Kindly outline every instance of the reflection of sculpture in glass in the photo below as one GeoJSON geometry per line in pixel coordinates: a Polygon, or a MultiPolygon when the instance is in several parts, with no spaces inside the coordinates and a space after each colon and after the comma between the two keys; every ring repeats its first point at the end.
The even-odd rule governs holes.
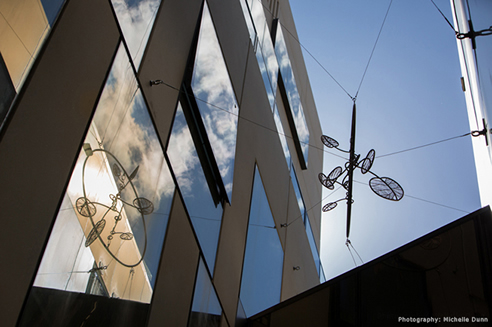
{"type": "Polygon", "coordinates": [[[333,148],[346,153],[350,155],[349,161],[346,162],[343,168],[339,166],[335,168],[327,175],[321,173],[318,175],[320,183],[328,189],[333,190],[335,184],[339,184],[347,190],[346,197],[327,204],[323,206],[322,211],[326,212],[334,209],[339,201],[347,200],[347,224],[346,235],[348,240],[350,231],[351,205],[353,202],[352,196],[353,172],[356,168],[360,168],[362,174],[369,173],[375,177],[370,179],[369,184],[372,191],[379,196],[392,201],[398,201],[403,198],[404,192],[401,186],[395,181],[388,177],[380,177],[370,170],[374,162],[375,156],[375,150],[371,148],[366,157],[360,160],[360,155],[355,153],[355,127],[356,107],[354,101],[352,116],[352,121],[350,147],[349,151],[343,150],[339,148],[339,142],[332,138],[324,135],[321,138],[322,143],[329,148],[333,148]],[[340,183],[338,180],[344,173],[345,175],[340,183]]]}
{"type": "Polygon", "coordinates": [[[86,238],[85,246],[88,247],[98,238],[107,252],[118,262],[122,265],[128,267],[134,267],[140,264],[144,258],[147,246],[147,235],[144,216],[152,213],[154,209],[153,203],[149,200],[145,198],[139,197],[133,181],[137,175],[139,166],[137,166],[130,175],[126,171],[116,157],[107,150],[99,149],[92,150],[89,144],[84,144],[84,149],[87,156],[84,162],[82,170],[82,177],[83,197],[76,199],[76,207],[77,211],[81,216],[89,218],[93,227],[86,238]],[[111,168],[117,187],[118,193],[109,195],[111,202],[111,206],[106,204],[90,200],[86,191],[85,174],[87,162],[95,152],[103,152],[110,159],[114,162],[111,168]],[[123,220],[123,217],[130,208],[136,209],[141,219],[144,236],[144,245],[142,253],[137,262],[124,262],[109,248],[114,237],[118,237],[123,241],[131,241],[135,236],[130,232],[126,232],[118,231],[118,223],[123,220]],[[113,218],[114,222],[113,226],[106,238],[100,237],[107,224],[106,219],[110,219],[113,218]],[[103,215],[99,214],[99,219],[95,218],[99,210],[103,215]]]}

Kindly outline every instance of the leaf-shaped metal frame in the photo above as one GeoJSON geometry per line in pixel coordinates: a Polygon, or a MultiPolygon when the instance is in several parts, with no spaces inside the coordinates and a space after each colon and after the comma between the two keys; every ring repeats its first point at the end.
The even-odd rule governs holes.
{"type": "Polygon", "coordinates": [[[338,166],[334,168],[327,177],[330,181],[336,181],[338,178],[343,172],[343,171],[342,167],[338,166]]]}
{"type": "Polygon", "coordinates": [[[322,173],[319,173],[318,176],[320,183],[325,187],[331,190],[335,189],[334,188],[334,183],[327,178],[327,176],[322,173]]]}
{"type": "Polygon", "coordinates": [[[349,159],[344,165],[345,169],[339,166],[332,170],[328,176],[321,173],[318,176],[321,184],[331,190],[334,190],[334,183],[340,184],[347,190],[347,194],[346,198],[331,202],[322,207],[323,212],[332,210],[337,206],[337,202],[347,199],[347,222],[346,231],[347,241],[350,233],[351,211],[351,206],[353,202],[353,173],[356,168],[360,168],[362,174],[371,173],[374,177],[368,182],[374,193],[383,198],[394,201],[398,201],[402,199],[404,194],[402,187],[395,181],[388,177],[381,177],[370,171],[373,165],[375,158],[375,150],[371,149],[368,153],[365,158],[359,161],[361,155],[355,153],[356,119],[356,106],[355,99],[353,99],[351,130],[349,152],[338,148],[339,144],[336,140],[325,135],[321,135],[321,140],[324,145],[329,148],[335,148],[338,150],[349,154],[349,159]],[[343,174],[345,174],[341,183],[336,180],[343,174]]]}
{"type": "Polygon", "coordinates": [[[336,140],[332,138],[325,135],[322,135],[321,138],[322,142],[326,147],[331,148],[338,148],[339,144],[336,140]]]}
{"type": "Polygon", "coordinates": [[[394,201],[398,201],[402,199],[404,195],[404,192],[401,186],[394,180],[388,177],[374,177],[369,181],[369,185],[373,192],[379,196],[386,199],[394,201]]]}
{"type": "Polygon", "coordinates": [[[373,149],[371,149],[366,156],[358,165],[360,167],[362,174],[366,174],[371,168],[374,162],[375,156],[375,150],[373,149]]]}
{"type": "Polygon", "coordinates": [[[322,207],[322,211],[325,212],[330,211],[337,207],[337,202],[331,202],[327,204],[322,207]]]}

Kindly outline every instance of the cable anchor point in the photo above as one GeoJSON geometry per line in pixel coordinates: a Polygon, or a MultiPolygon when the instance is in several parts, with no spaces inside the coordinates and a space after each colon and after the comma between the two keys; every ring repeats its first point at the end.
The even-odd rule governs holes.
{"type": "Polygon", "coordinates": [[[486,123],[485,119],[483,119],[483,129],[481,130],[476,130],[471,132],[471,135],[474,137],[485,136],[485,141],[487,146],[489,145],[488,138],[487,134],[492,133],[492,130],[489,131],[488,127],[486,123]]]}
{"type": "Polygon", "coordinates": [[[158,85],[160,84],[164,84],[164,81],[162,80],[150,80],[150,86],[158,85]]]}

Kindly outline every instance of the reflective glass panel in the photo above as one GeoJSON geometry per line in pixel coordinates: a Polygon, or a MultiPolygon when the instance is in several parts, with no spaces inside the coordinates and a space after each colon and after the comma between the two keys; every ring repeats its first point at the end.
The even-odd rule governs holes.
{"type": "Polygon", "coordinates": [[[283,251],[260,175],[256,167],[250,210],[246,249],[243,266],[243,271],[240,294],[240,299],[247,317],[249,317],[263,310],[276,304],[280,301],[283,263],[283,251]]]}
{"type": "Polygon", "coordinates": [[[275,104],[274,114],[274,118],[277,129],[277,130],[282,147],[286,161],[287,165],[290,170],[291,166],[291,156],[286,137],[281,120],[279,114],[278,108],[275,104]]]}
{"type": "MultiPolygon", "coordinates": [[[[5,79],[7,83],[13,85],[16,93],[18,93],[44,41],[49,33],[58,14],[65,0],[42,1],[36,0],[1,0],[0,5],[0,53],[3,59],[8,75],[2,77],[2,81],[5,79]],[[10,81],[5,78],[9,77],[10,81]]],[[[9,98],[2,98],[2,108],[0,108],[0,124],[3,120],[14,97],[9,98]]],[[[4,87],[2,84],[1,90],[2,92],[4,87]]]]}
{"type": "Polygon", "coordinates": [[[270,84],[273,91],[276,92],[279,66],[277,61],[273,44],[270,34],[270,30],[267,23],[265,16],[263,7],[261,2],[255,1],[252,8],[251,12],[258,36],[259,40],[260,52],[263,57],[267,70],[270,84]]]}
{"type": "Polygon", "coordinates": [[[320,262],[320,283],[322,283],[326,282],[326,277],[324,271],[323,265],[320,262]]]}
{"type": "Polygon", "coordinates": [[[15,88],[11,80],[10,75],[0,52],[0,125],[3,120],[7,114],[9,108],[16,94],[15,88]]]}
{"type": "Polygon", "coordinates": [[[130,51],[135,67],[138,69],[152,29],[161,0],[110,0],[113,6],[125,39],[130,51]]]}
{"type": "Polygon", "coordinates": [[[221,50],[207,5],[205,2],[197,48],[191,85],[217,164],[230,202],[231,201],[236,144],[237,128],[239,109],[221,50]]]}
{"type": "Polygon", "coordinates": [[[305,227],[309,243],[313,257],[317,272],[320,276],[320,259],[319,254],[314,237],[314,235],[310,224],[309,219],[306,208],[298,181],[294,168],[292,166],[291,171],[291,178],[296,196],[297,201],[305,227]]]}
{"type": "Polygon", "coordinates": [[[297,201],[302,217],[304,224],[306,220],[307,213],[303,198],[301,192],[300,188],[295,171],[292,167],[291,170],[291,178],[294,189],[296,196],[297,201]]]}
{"type": "Polygon", "coordinates": [[[309,132],[298,90],[296,84],[284,37],[280,22],[277,25],[277,32],[275,42],[275,51],[279,64],[281,77],[283,82],[288,103],[284,105],[290,107],[290,114],[295,127],[293,134],[297,135],[298,140],[294,139],[300,148],[299,159],[301,162],[301,166],[303,163],[307,167],[309,144],[309,132]]]}
{"type": "Polygon", "coordinates": [[[251,39],[255,48],[256,57],[273,114],[277,130],[287,164],[290,169],[291,157],[283,127],[281,122],[276,104],[276,97],[279,67],[270,34],[262,6],[245,0],[239,0],[242,7],[243,12],[250,34],[251,39]],[[260,30],[259,37],[255,29],[260,30]],[[249,10],[254,7],[254,11],[249,10]]]}
{"type": "Polygon", "coordinates": [[[219,327],[222,313],[222,309],[204,263],[202,259],[200,258],[194,293],[192,308],[188,325],[190,327],[200,327],[204,326],[211,327],[219,327]]]}
{"type": "Polygon", "coordinates": [[[315,240],[311,225],[309,221],[309,217],[307,216],[306,215],[305,226],[307,235],[312,254],[315,264],[318,275],[320,275],[320,259],[315,240]]]}
{"type": "Polygon", "coordinates": [[[189,215],[209,269],[213,273],[219,236],[223,209],[220,204],[216,207],[212,198],[189,128],[180,103],[178,107],[172,129],[167,150],[167,153],[187,210],[189,215]]]}
{"type": "Polygon", "coordinates": [[[242,8],[243,12],[250,36],[252,44],[253,44],[255,50],[254,50],[256,53],[256,47],[258,40],[257,34],[252,19],[249,8],[249,6],[246,1],[247,0],[239,0],[240,3],[242,8]]]}
{"type": "Polygon", "coordinates": [[[120,46],[106,83],[72,175],[33,286],[76,292],[94,294],[146,303],[150,304],[175,187],[154,128],[124,47],[120,46]]]}

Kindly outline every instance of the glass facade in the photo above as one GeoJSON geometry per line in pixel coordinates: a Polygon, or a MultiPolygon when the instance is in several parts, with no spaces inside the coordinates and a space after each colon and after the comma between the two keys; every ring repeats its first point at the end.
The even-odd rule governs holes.
{"type": "Polygon", "coordinates": [[[279,84],[282,95],[284,99],[284,105],[290,109],[286,111],[289,118],[294,139],[294,140],[302,169],[307,169],[308,159],[309,141],[310,135],[300,98],[287,49],[281,24],[278,20],[276,26],[275,47],[275,51],[279,65],[281,78],[279,84]]]}
{"type": "Polygon", "coordinates": [[[221,183],[227,195],[227,201],[231,202],[236,144],[237,128],[239,113],[239,109],[221,50],[207,4],[205,1],[196,53],[191,83],[191,87],[205,131],[206,137],[210,144],[221,179],[221,183]]]}
{"type": "MultiPolygon", "coordinates": [[[[160,309],[175,311],[181,322],[177,325],[206,326],[241,325],[251,316],[280,302],[282,289],[284,250],[267,194],[263,181],[271,182],[271,175],[260,176],[260,168],[255,164],[254,179],[245,181],[238,166],[235,172],[240,116],[239,90],[234,89],[221,45],[225,34],[217,33],[215,24],[223,17],[203,0],[194,7],[193,26],[177,38],[154,27],[154,22],[172,16],[166,9],[180,11],[186,6],[178,1],[160,11],[161,0],[111,0],[104,4],[107,16],[97,24],[111,27],[111,33],[101,33],[100,42],[88,42],[87,49],[90,53],[103,43],[107,44],[106,63],[87,68],[83,65],[77,65],[77,74],[88,82],[78,89],[84,98],[80,106],[66,106],[66,119],[81,133],[67,141],[58,139],[61,149],[45,151],[56,160],[64,145],[72,151],[63,164],[67,173],[51,174],[60,188],[45,207],[42,223],[32,223],[51,230],[37,240],[31,235],[27,241],[36,244],[41,256],[29,271],[33,280],[21,282],[30,289],[16,316],[18,326],[147,326],[160,309]],[[139,70],[140,65],[157,54],[175,49],[154,42],[148,47],[150,35],[157,38],[164,36],[186,45],[185,53],[164,56],[174,61],[162,62],[164,72],[171,65],[181,65],[182,71],[162,76],[145,76],[148,72],[139,70]],[[228,317],[222,308],[224,299],[238,299],[237,317],[228,317]],[[232,199],[234,172],[245,189],[236,191],[237,199],[232,199]],[[228,277],[236,284],[235,289],[223,288],[230,283],[228,277]],[[231,269],[238,275],[227,276],[231,269]],[[232,255],[234,267],[229,266],[232,255]]],[[[276,105],[280,67],[262,4],[258,1],[240,0],[255,51],[245,64],[258,63],[261,75],[248,74],[243,77],[242,88],[264,85],[266,92],[259,95],[266,119],[273,119],[279,136],[264,142],[265,149],[279,155],[282,148],[287,163],[286,167],[264,167],[266,172],[277,169],[294,174],[291,154],[282,122],[286,118],[276,105]]],[[[29,59],[20,65],[21,77],[17,79],[11,68],[12,54],[0,47],[0,123],[8,111],[13,100],[21,106],[24,96],[14,99],[43,41],[60,15],[58,26],[78,27],[77,23],[67,23],[66,17],[77,16],[77,9],[93,9],[85,1],[73,2],[63,11],[64,0],[8,0],[0,5],[2,17],[17,34],[18,42],[26,41],[14,24],[17,18],[7,18],[10,9],[23,17],[41,17],[43,31],[33,37],[36,50],[28,49],[29,59]]],[[[46,100],[32,92],[33,81],[43,84],[46,74],[68,75],[67,70],[49,66],[46,70],[36,69],[25,86],[32,103],[46,100]]],[[[316,251],[315,240],[296,179],[296,198],[301,208],[310,246],[316,251]]],[[[57,59],[59,54],[49,48],[55,42],[48,42],[38,67],[57,59]]],[[[15,132],[22,131],[25,111],[14,110],[15,132]]],[[[250,170],[259,154],[239,148],[250,170]]],[[[63,43],[72,35],[57,27],[53,35],[63,43]]],[[[252,132],[242,126],[242,142],[248,142],[252,132]]],[[[289,205],[286,192],[279,205],[289,205]]],[[[313,281],[301,280],[299,286],[312,285],[313,281]]],[[[66,121],[53,119],[53,126],[59,126],[66,121]]],[[[319,254],[312,252],[319,271],[319,254]]],[[[47,101],[39,106],[40,110],[49,110],[47,101]]],[[[72,99],[69,91],[59,99],[72,99]]],[[[0,35],[6,31],[0,21],[0,35]]],[[[241,70],[231,69],[231,73],[241,74],[241,70]]],[[[39,128],[39,135],[47,129],[39,128]]]]}
{"type": "MultiPolygon", "coordinates": [[[[1,81],[6,81],[7,85],[12,85],[16,93],[18,93],[34,62],[43,43],[50,31],[60,10],[64,3],[64,0],[55,0],[51,1],[43,0],[3,0],[0,4],[0,48],[0,54],[8,74],[4,74],[3,67],[1,81]]],[[[4,96],[4,86],[2,82],[0,97],[2,95],[0,111],[0,123],[2,123],[14,98],[11,87],[9,91],[8,96],[4,96]]]]}
{"type": "Polygon", "coordinates": [[[286,161],[289,169],[291,165],[291,156],[283,126],[281,121],[276,102],[276,97],[278,82],[278,77],[279,67],[270,33],[261,2],[255,1],[239,0],[243,11],[252,43],[253,44],[264,85],[273,114],[275,123],[286,161]]]}
{"type": "Polygon", "coordinates": [[[301,214],[302,219],[305,227],[307,236],[316,268],[321,282],[325,281],[324,273],[321,266],[320,257],[316,244],[310,221],[309,220],[308,214],[298,181],[294,168],[292,166],[291,171],[291,179],[294,189],[296,196],[297,201],[301,214]]]}
{"type": "Polygon", "coordinates": [[[34,283],[36,288],[49,288],[72,292],[91,294],[108,297],[150,303],[158,267],[175,187],[164,157],[162,149],[137,82],[125,48],[120,45],[83,146],[81,150],[34,283]]]}
{"type": "Polygon", "coordinates": [[[200,258],[198,270],[195,284],[195,288],[190,316],[188,324],[189,327],[200,327],[204,326],[209,327],[219,327],[222,313],[222,309],[211,281],[204,263],[202,259],[200,258]]]}
{"type": "Polygon", "coordinates": [[[209,190],[205,175],[202,168],[193,139],[184,114],[180,104],[179,103],[175,117],[167,150],[167,153],[187,210],[189,215],[209,269],[213,274],[220,231],[223,211],[222,205],[215,205],[209,190]]]}
{"type": "Polygon", "coordinates": [[[250,210],[248,230],[245,255],[243,265],[243,271],[241,283],[240,300],[247,318],[263,310],[276,304],[280,301],[284,253],[279,237],[268,201],[258,169],[256,167],[250,210]]]}
{"type": "Polygon", "coordinates": [[[130,51],[131,57],[135,66],[138,70],[155,19],[161,0],[111,0],[113,7],[125,39],[130,51]]]}

